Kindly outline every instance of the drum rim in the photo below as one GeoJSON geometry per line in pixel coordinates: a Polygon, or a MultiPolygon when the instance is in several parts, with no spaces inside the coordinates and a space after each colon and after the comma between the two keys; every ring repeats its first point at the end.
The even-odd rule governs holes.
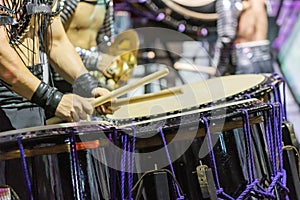
{"type": "Polygon", "coordinates": [[[5,131],[4,132],[0,132],[0,140],[1,142],[1,138],[13,136],[14,137],[27,135],[27,133],[32,132],[44,131],[49,130],[53,130],[67,128],[81,127],[89,125],[97,125],[100,123],[102,123],[104,125],[114,125],[107,121],[82,121],[80,122],[71,122],[56,124],[40,126],[30,127],[21,129],[5,131]]]}
{"type": "Polygon", "coordinates": [[[183,6],[194,7],[200,7],[205,6],[216,1],[217,0],[201,0],[201,2],[199,2],[188,0],[170,0],[172,1],[183,6]]]}
{"type": "MultiPolygon", "coordinates": [[[[182,116],[194,114],[207,112],[215,110],[220,109],[227,107],[234,106],[242,104],[250,103],[260,101],[256,98],[249,98],[251,99],[246,99],[232,102],[228,102],[223,104],[219,104],[214,106],[201,108],[195,109],[180,113],[172,114],[174,115],[169,115],[148,120],[144,120],[139,122],[135,122],[130,124],[122,124],[118,125],[118,128],[126,128],[129,126],[136,126],[141,125],[147,123],[157,122],[157,121],[169,119],[182,116]]],[[[263,102],[262,103],[263,105],[263,102]]]]}

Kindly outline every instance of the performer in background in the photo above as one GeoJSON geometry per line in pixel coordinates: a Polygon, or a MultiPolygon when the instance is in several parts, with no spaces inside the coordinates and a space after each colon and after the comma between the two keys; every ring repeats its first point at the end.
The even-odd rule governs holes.
{"type": "MultiPolygon", "coordinates": [[[[123,33],[114,38],[114,18],[113,0],[84,0],[80,1],[76,0],[66,0],[61,13],[61,17],[66,33],[86,67],[94,77],[95,76],[101,87],[104,87],[110,90],[115,89],[128,80],[132,73],[133,68],[135,67],[137,62],[135,52],[137,50],[138,42],[138,35],[132,30],[126,34],[123,33]],[[122,42],[127,43],[126,46],[122,45],[122,42]],[[114,44],[114,39],[117,41],[114,44]]],[[[72,92],[72,86],[55,73],[54,82],[56,86],[66,92],[72,92]]]]}
{"type": "MultiPolygon", "coordinates": [[[[104,44],[111,41],[113,29],[113,6],[112,2],[103,0],[82,1],[74,0],[65,0],[63,8],[61,14],[61,19],[63,23],[66,32],[69,39],[74,46],[76,51],[80,56],[86,68],[90,71],[96,71],[106,67],[113,61],[113,57],[106,54],[101,53],[97,46],[98,42],[104,44]]],[[[57,73],[54,73],[54,84],[64,92],[72,92],[72,86],[66,81],[57,73]]],[[[106,83],[102,83],[101,86],[106,86],[106,83]]]]}
{"type": "MultiPolygon", "coordinates": [[[[1,85],[0,88],[0,120],[1,122],[0,131],[43,125],[45,118],[43,108],[47,115],[51,116],[55,115],[67,121],[77,121],[80,119],[86,119],[87,115],[92,113],[94,109],[86,97],[94,97],[103,95],[110,92],[106,89],[98,87],[97,81],[89,74],[77,53],[66,35],[59,16],[60,8],[58,2],[56,7],[52,0],[46,4],[42,2],[33,2],[21,1],[14,4],[8,0],[0,0],[0,72],[1,85]],[[47,78],[47,70],[43,69],[48,60],[40,52],[45,52],[51,64],[69,83],[73,84],[73,90],[75,94],[63,94],[55,88],[48,85],[47,78]]],[[[112,111],[107,107],[101,105],[101,112],[109,113],[112,111]]]]}
{"type": "Polygon", "coordinates": [[[217,62],[218,70],[220,75],[256,73],[268,73],[273,72],[272,60],[269,41],[267,39],[268,23],[267,14],[265,6],[265,0],[217,0],[217,11],[219,15],[217,31],[218,33],[218,47],[221,51],[217,52],[217,62]],[[231,6],[224,6],[229,5],[231,6]]]}
{"type": "Polygon", "coordinates": [[[234,43],[243,43],[256,41],[267,40],[268,24],[267,14],[265,6],[265,0],[243,0],[242,2],[243,8],[243,10],[239,17],[238,21],[237,34],[234,43]]]}

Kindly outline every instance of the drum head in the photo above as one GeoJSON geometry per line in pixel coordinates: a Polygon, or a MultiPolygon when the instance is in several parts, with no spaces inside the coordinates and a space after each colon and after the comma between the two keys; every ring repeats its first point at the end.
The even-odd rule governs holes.
{"type": "Polygon", "coordinates": [[[178,31],[198,36],[206,36],[209,34],[214,34],[216,31],[216,23],[218,16],[216,12],[215,5],[215,0],[155,0],[148,0],[146,1],[138,1],[140,2],[133,1],[131,2],[133,13],[138,16],[143,17],[150,19],[159,23],[164,23],[178,31]]]}
{"type": "Polygon", "coordinates": [[[181,112],[184,110],[215,102],[222,100],[227,101],[225,100],[229,98],[242,93],[252,88],[257,86],[263,82],[267,78],[263,75],[255,74],[247,74],[243,75],[236,75],[213,78],[206,81],[203,81],[177,87],[175,88],[181,88],[182,94],[167,97],[158,99],[151,100],[143,102],[136,103],[123,106],[112,115],[111,118],[120,120],[125,119],[131,119],[147,117],[166,114],[174,112],[181,112]]]}

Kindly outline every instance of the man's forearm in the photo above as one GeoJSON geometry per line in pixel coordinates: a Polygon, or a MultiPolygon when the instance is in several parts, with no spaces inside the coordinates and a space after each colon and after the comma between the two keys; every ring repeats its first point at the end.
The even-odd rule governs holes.
{"type": "Polygon", "coordinates": [[[6,37],[6,33],[3,27],[0,26],[0,41],[1,45],[0,52],[0,78],[5,85],[20,95],[30,100],[33,94],[41,81],[32,74],[28,69],[21,61],[19,57],[15,51],[11,48],[6,37]]]}
{"type": "Polygon", "coordinates": [[[83,74],[88,72],[87,70],[84,66],[81,59],[75,50],[74,47],[69,40],[66,35],[62,25],[59,18],[56,18],[53,22],[51,26],[53,36],[52,39],[50,47],[50,61],[51,65],[55,67],[55,68],[68,82],[73,83],[75,79],[82,75],[83,74]]]}

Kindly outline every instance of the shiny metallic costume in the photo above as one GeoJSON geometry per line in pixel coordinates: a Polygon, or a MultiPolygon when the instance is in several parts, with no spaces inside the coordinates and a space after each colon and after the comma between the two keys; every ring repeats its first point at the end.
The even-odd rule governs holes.
{"type": "Polygon", "coordinates": [[[97,70],[98,69],[97,67],[99,64],[101,60],[101,54],[97,48],[95,47],[94,47],[89,50],[83,49],[79,47],[75,47],[76,52],[79,54],[82,60],[85,65],[86,68],[91,71],[93,70],[97,70]]]}

